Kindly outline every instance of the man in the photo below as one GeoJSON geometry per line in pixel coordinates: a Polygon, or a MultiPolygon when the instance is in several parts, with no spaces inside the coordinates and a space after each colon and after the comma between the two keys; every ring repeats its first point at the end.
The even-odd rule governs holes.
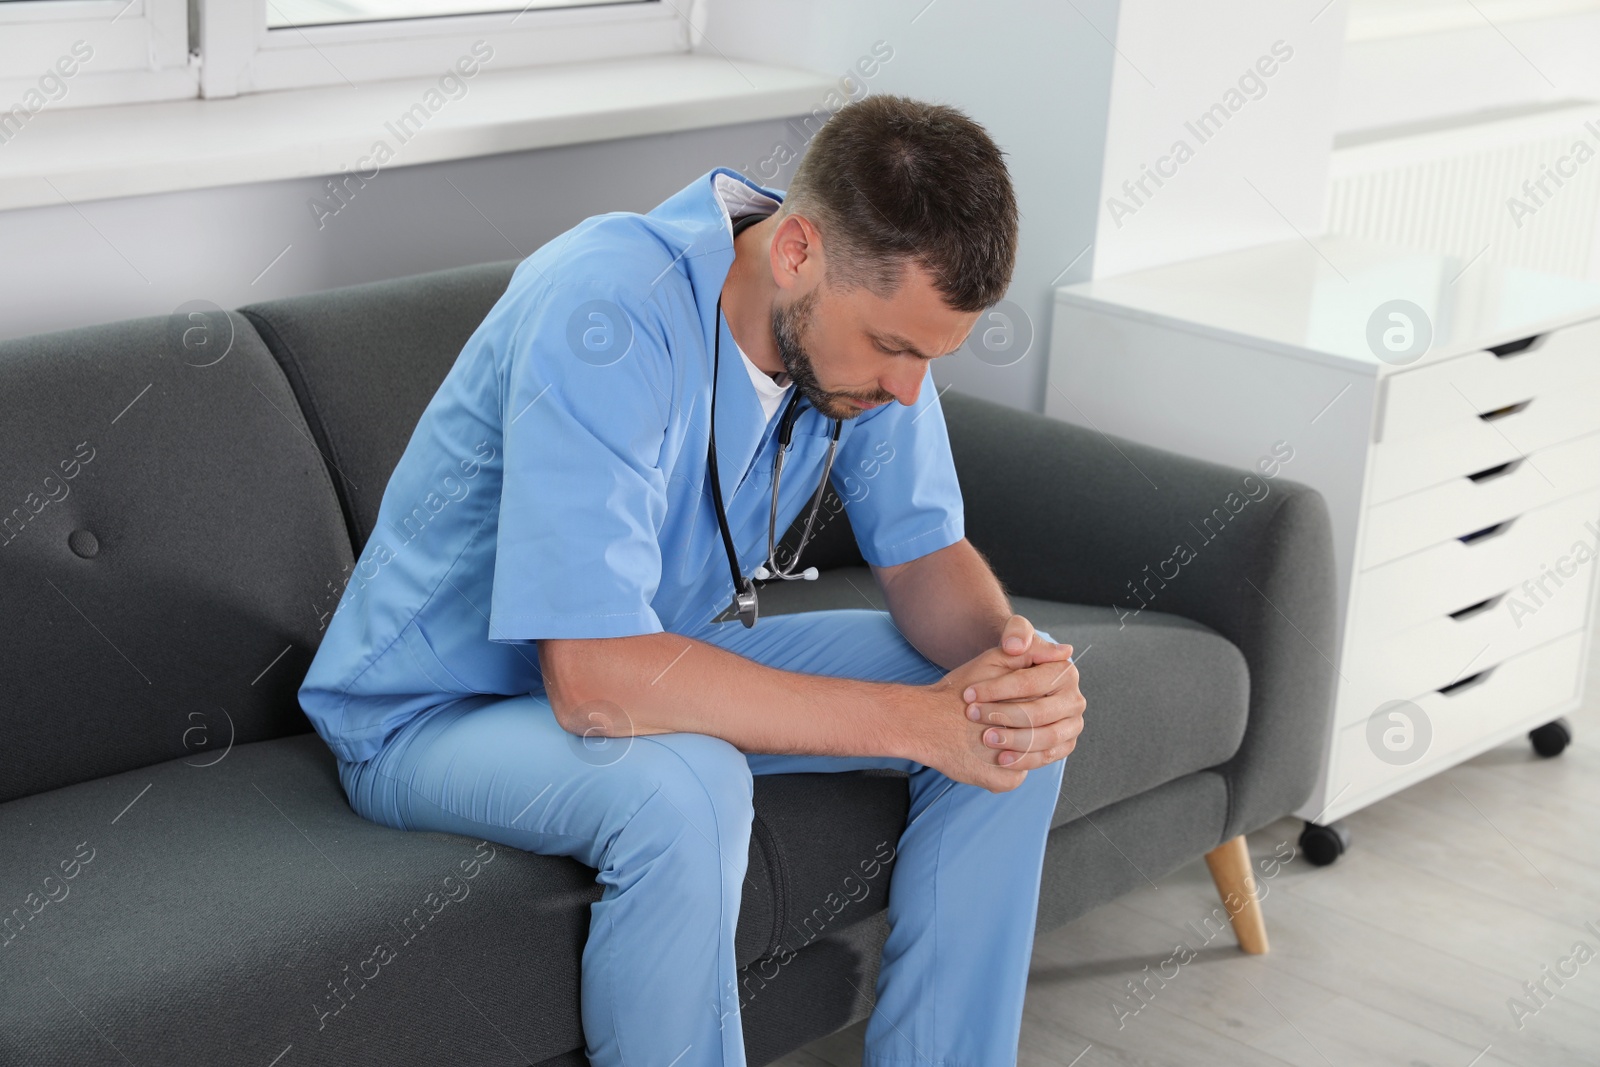
{"type": "Polygon", "coordinates": [[[889,767],[908,771],[911,805],[890,881],[890,927],[866,1038],[868,1063],[1003,1064],[1015,1059],[1047,831],[1085,706],[1070,653],[1014,613],[986,563],[964,538],[962,505],[930,363],[955,349],[1008,285],[1016,249],[1016,205],[1001,154],[983,130],[956,110],[883,95],[844,107],[817,134],[786,195],[718,167],[647,213],[591,217],[524,260],[428,405],[386,489],[375,531],[299,693],[304,708],[335,754],[353,810],[386,826],[460,833],[589,864],[603,885],[582,959],[582,1023],[592,1064],[745,1064],[733,943],[749,846],[754,774],[889,767]],[[795,418],[778,495],[779,532],[810,505],[839,419],[836,464],[852,527],[891,610],[828,610],[740,622],[734,597],[769,559],[771,473],[785,413],[795,418]]]}

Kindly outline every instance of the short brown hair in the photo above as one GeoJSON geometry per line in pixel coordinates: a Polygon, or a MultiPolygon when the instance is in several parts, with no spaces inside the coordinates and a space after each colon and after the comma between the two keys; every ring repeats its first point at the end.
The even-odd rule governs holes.
{"type": "Polygon", "coordinates": [[[982,311],[999,301],[1008,288],[1015,263],[1019,212],[1002,152],[979,124],[957,109],[893,95],[874,95],[842,107],[817,131],[786,192],[780,216],[800,212],[819,229],[828,245],[828,280],[846,287],[865,286],[881,294],[895,291],[908,260],[927,269],[947,306],[960,311],[982,311]]]}

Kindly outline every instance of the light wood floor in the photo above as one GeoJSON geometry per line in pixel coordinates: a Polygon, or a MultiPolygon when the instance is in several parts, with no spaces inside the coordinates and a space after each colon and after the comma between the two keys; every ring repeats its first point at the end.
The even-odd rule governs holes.
{"type": "MultiPolygon", "coordinates": [[[[1334,866],[1318,869],[1297,858],[1266,883],[1264,905],[1272,949],[1266,956],[1244,957],[1226,933],[1216,937],[1163,984],[1151,979],[1142,1008],[1124,984],[1160,971],[1179,939],[1196,948],[1205,936],[1193,932],[1219,903],[1204,863],[1198,860],[1035,941],[1018,1060],[1023,1067],[1102,1067],[1106,1065],[1306,1065],[1310,1067],[1593,1067],[1600,1064],[1600,938],[1581,928],[1590,920],[1600,930],[1600,651],[1592,650],[1585,708],[1571,717],[1576,741],[1556,760],[1538,759],[1524,740],[1503,746],[1349,817],[1353,846],[1334,866]],[[1598,954],[1560,986],[1548,978],[1581,940],[1598,954]],[[1539,1010],[1516,1024],[1507,1001],[1515,996],[1539,1010]],[[1553,999],[1529,999],[1522,983],[1543,980],[1553,999]]],[[[865,1021],[779,1060],[780,1067],[859,1067],[865,1021]]],[[[1295,843],[1302,824],[1286,818],[1249,837],[1257,867],[1282,842],[1295,843]]]]}

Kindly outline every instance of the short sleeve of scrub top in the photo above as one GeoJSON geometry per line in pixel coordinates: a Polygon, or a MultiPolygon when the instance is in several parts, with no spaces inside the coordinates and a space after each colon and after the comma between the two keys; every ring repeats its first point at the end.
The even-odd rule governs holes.
{"type": "Polygon", "coordinates": [[[893,401],[858,416],[848,439],[841,443],[830,480],[844,504],[862,556],[871,564],[882,567],[899,565],[956,543],[964,537],[964,508],[941,406],[929,366],[916,403],[909,406],[893,401]]]}
{"type": "Polygon", "coordinates": [[[492,641],[633,636],[665,629],[651,604],[660,582],[662,562],[658,533],[667,511],[667,482],[658,466],[671,407],[670,357],[655,315],[620,291],[600,292],[593,286],[551,285],[535,298],[515,329],[503,383],[504,461],[489,631],[492,641]]]}

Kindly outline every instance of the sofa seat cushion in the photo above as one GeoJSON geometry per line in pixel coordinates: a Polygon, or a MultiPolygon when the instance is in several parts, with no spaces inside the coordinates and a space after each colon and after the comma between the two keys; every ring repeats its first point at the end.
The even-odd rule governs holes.
{"type": "MultiPolygon", "coordinates": [[[[594,871],[567,857],[543,856],[450,834],[402,831],[371,823],[349,809],[331,754],[317,735],[306,733],[99,778],[0,805],[0,940],[0,1063],[52,1064],[118,1062],[151,1063],[271,1063],[290,1046],[295,1064],[464,1063],[521,1067],[581,1046],[579,965],[592,903],[601,897],[594,871]]],[[[792,950],[869,918],[887,904],[888,864],[842,907],[827,900],[881,841],[896,842],[907,812],[906,778],[888,772],[757,777],[756,820],[735,948],[741,966],[770,953],[780,939],[792,950]]]]}
{"type": "MultiPolygon", "coordinates": [[[[1191,773],[1222,764],[1238,750],[1248,717],[1249,679],[1245,659],[1237,647],[1210,628],[1188,619],[1147,609],[1120,621],[1115,609],[1012,596],[1013,609],[1060,642],[1073,644],[1086,703],[1085,729],[1067,763],[1053,827],[1191,773]]],[[[843,608],[887,609],[870,568],[859,566],[824,570],[816,581],[769,582],[760,588],[762,615],[843,608]]]]}

